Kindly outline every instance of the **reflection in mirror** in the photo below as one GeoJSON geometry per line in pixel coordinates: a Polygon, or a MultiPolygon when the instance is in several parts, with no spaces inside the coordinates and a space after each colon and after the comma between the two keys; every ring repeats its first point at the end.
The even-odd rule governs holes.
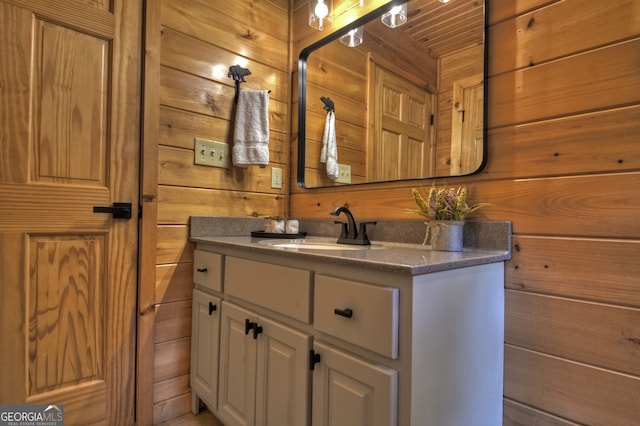
{"type": "Polygon", "coordinates": [[[485,108],[486,35],[484,2],[472,0],[457,0],[444,4],[437,0],[410,0],[407,4],[407,22],[392,29],[381,22],[380,16],[394,6],[390,3],[302,50],[299,61],[298,112],[298,183],[307,188],[411,179],[466,175],[478,172],[484,164],[486,155],[485,108]],[[364,25],[362,43],[352,48],[340,42],[349,31],[364,25]],[[337,179],[332,179],[331,162],[333,153],[337,158],[338,167],[337,179]],[[332,121],[322,98],[329,98],[334,106],[332,121]],[[331,146],[335,134],[335,149],[331,146]]]}

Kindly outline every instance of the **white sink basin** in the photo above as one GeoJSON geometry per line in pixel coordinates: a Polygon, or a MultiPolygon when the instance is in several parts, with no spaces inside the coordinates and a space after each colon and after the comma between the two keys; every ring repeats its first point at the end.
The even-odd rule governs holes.
{"type": "Polygon", "coordinates": [[[277,248],[295,250],[332,250],[336,251],[353,250],[368,250],[385,248],[384,246],[376,244],[368,245],[357,245],[339,244],[335,242],[323,241],[317,241],[302,239],[297,239],[293,240],[262,240],[258,243],[277,248]]]}

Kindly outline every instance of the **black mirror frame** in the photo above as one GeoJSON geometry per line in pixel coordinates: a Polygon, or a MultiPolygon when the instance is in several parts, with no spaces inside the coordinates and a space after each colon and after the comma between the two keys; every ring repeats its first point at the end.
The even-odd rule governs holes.
{"type": "MultiPolygon", "coordinates": [[[[398,0],[384,5],[364,15],[353,22],[304,48],[299,55],[298,64],[298,143],[297,182],[299,187],[306,189],[305,178],[306,132],[306,91],[307,57],[315,50],[339,38],[353,29],[365,24],[375,18],[379,17],[393,7],[407,3],[410,0],[398,0]]],[[[487,136],[488,84],[488,25],[487,21],[489,0],[484,0],[484,39],[483,90],[484,94],[483,107],[483,156],[481,164],[475,171],[462,175],[456,175],[451,177],[471,176],[480,172],[486,166],[488,150],[487,136]]],[[[399,179],[392,182],[407,180],[444,178],[442,176],[429,177],[410,179],[399,179]]],[[[349,185],[361,185],[369,183],[385,183],[385,180],[380,182],[370,182],[358,183],[349,185]]],[[[331,188],[330,186],[317,188],[331,188]]]]}

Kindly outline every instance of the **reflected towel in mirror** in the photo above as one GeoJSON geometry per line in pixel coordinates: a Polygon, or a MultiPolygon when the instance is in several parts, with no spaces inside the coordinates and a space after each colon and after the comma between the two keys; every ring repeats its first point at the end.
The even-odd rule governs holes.
{"type": "Polygon", "coordinates": [[[338,161],[337,142],[335,128],[335,115],[333,111],[329,111],[326,118],[323,138],[323,142],[320,161],[327,164],[326,165],[327,176],[332,180],[338,179],[338,161]]]}
{"type": "Polygon", "coordinates": [[[269,162],[269,123],[268,114],[269,90],[243,90],[238,92],[238,98],[235,121],[232,154],[233,160],[233,164],[240,167],[246,167],[249,165],[255,165],[266,166],[269,162]]]}

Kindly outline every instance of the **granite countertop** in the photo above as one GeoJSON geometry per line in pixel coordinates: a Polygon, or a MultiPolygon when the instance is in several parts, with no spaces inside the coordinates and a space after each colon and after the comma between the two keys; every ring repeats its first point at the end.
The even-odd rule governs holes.
{"type": "MultiPolygon", "coordinates": [[[[264,222],[258,218],[198,217],[192,217],[190,241],[208,244],[216,247],[242,249],[248,252],[289,256],[293,258],[321,261],[326,264],[335,264],[410,275],[417,275],[451,269],[503,261],[511,258],[511,222],[470,222],[465,224],[464,248],[462,252],[448,252],[431,250],[430,246],[421,244],[424,234],[424,224],[418,221],[396,221],[380,222],[368,232],[373,246],[355,251],[351,249],[322,250],[303,248],[282,248],[269,244],[278,241],[283,242],[287,240],[256,238],[250,236],[251,231],[261,230],[264,222]],[[404,242],[396,242],[399,238],[404,242]]],[[[337,228],[333,221],[311,220],[300,220],[300,230],[308,233],[304,240],[325,243],[334,243],[337,237],[337,228]]]]}

